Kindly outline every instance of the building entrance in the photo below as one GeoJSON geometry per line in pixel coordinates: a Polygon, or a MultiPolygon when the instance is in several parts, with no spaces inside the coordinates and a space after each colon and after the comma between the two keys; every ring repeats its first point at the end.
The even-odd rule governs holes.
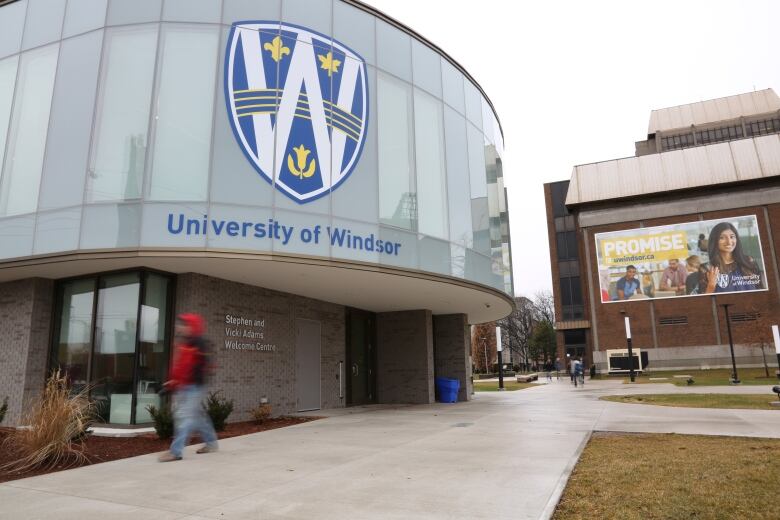
{"type": "Polygon", "coordinates": [[[376,403],[376,319],[374,313],[353,309],[348,309],[346,326],[347,340],[346,344],[347,356],[347,405],[351,406],[376,403]]]}

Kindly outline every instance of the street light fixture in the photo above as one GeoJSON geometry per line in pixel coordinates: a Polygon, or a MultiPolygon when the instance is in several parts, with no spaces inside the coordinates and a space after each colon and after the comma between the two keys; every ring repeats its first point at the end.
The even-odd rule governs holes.
{"type": "Polygon", "coordinates": [[[630,325],[630,317],[627,315],[625,310],[621,310],[620,312],[624,317],[625,328],[625,332],[627,344],[629,364],[629,370],[630,382],[633,383],[635,382],[635,375],[633,359],[632,342],[631,332],[630,325]]]}
{"type": "Polygon", "coordinates": [[[734,304],[720,304],[724,309],[729,340],[731,358],[732,360],[732,366],[733,370],[732,375],[732,384],[740,384],[740,380],[738,378],[736,365],[735,360],[734,348],[729,315],[728,308],[734,304]]]}

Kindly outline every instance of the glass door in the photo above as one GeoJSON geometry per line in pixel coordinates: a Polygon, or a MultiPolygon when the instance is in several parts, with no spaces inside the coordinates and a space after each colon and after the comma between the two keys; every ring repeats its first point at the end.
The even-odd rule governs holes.
{"type": "Polygon", "coordinates": [[[376,403],[376,353],[375,314],[355,309],[347,309],[347,405],[359,405],[376,403]]]}
{"type": "Polygon", "coordinates": [[[90,396],[95,404],[99,420],[113,424],[134,424],[152,422],[146,407],[151,404],[159,407],[160,403],[158,392],[167,375],[169,358],[169,328],[172,288],[172,279],[165,275],[147,271],[130,271],[65,281],[58,284],[56,327],[51,353],[51,368],[64,370],[74,391],[82,390],[89,383],[91,387],[90,396]]]}

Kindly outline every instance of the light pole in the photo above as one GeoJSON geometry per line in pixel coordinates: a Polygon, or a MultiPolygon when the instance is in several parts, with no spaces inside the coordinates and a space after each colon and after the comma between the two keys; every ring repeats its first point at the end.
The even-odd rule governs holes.
{"type": "Polygon", "coordinates": [[[503,372],[502,345],[501,330],[500,326],[496,326],[496,338],[497,354],[498,362],[499,384],[499,391],[503,391],[504,389],[503,372]]]}
{"type": "Polygon", "coordinates": [[[728,308],[734,304],[720,304],[724,309],[729,340],[731,358],[733,371],[732,376],[732,384],[740,384],[740,380],[738,378],[736,365],[735,360],[734,348],[729,316],[728,308]]]}
{"type": "Polygon", "coordinates": [[[632,342],[631,332],[630,325],[630,317],[626,313],[624,309],[619,312],[624,316],[625,329],[625,333],[627,342],[627,346],[629,363],[629,370],[630,382],[633,383],[635,382],[635,375],[633,359],[632,342]]]}
{"type": "Polygon", "coordinates": [[[776,373],[779,380],[780,378],[780,332],[777,325],[773,325],[772,328],[775,346],[777,356],[778,360],[778,369],[776,373]]]}

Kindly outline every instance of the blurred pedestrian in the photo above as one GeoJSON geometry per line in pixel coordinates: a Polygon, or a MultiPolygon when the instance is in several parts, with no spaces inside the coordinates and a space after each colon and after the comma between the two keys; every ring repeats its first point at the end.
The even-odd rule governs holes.
{"type": "Polygon", "coordinates": [[[555,367],[556,375],[557,380],[560,380],[560,378],[561,362],[560,357],[556,357],[555,363],[555,367]]]}
{"type": "Polygon", "coordinates": [[[213,452],[218,449],[217,436],[212,423],[201,404],[205,393],[205,377],[209,365],[207,347],[204,337],[204,319],[198,314],[182,314],[177,317],[175,329],[175,342],[173,364],[170,371],[169,379],[165,384],[166,389],[173,392],[174,432],[174,439],[168,452],[160,456],[159,462],[181,460],[183,451],[193,432],[199,433],[205,445],[196,451],[200,454],[213,452]]]}

